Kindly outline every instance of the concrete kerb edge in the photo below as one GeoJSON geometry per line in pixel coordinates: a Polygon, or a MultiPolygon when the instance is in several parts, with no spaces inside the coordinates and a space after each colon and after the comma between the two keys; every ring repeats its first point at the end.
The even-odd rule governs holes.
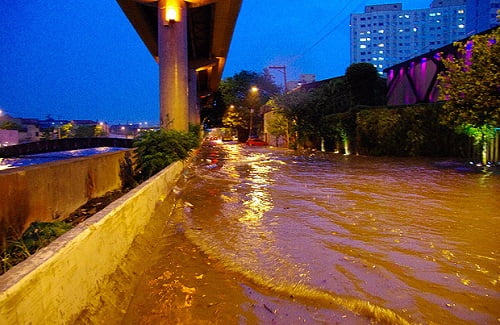
{"type": "MultiPolygon", "coordinates": [[[[21,263],[15,266],[0,277],[0,317],[2,314],[1,305],[11,297],[16,295],[14,291],[21,290],[28,285],[33,285],[33,280],[39,275],[38,272],[43,272],[43,265],[49,263],[59,255],[64,253],[65,250],[70,250],[74,242],[81,242],[107,220],[112,218],[128,205],[133,200],[145,191],[155,190],[155,186],[161,186],[160,183],[169,185],[169,189],[163,189],[165,197],[171,192],[174,186],[181,176],[186,166],[187,161],[179,161],[172,164],[147,181],[143,183],[106,207],[95,215],[69,231],[65,234],[21,263]]],[[[98,283],[100,279],[89,279],[89,280],[98,283]]],[[[101,274],[100,277],[104,278],[108,274],[101,274]]],[[[159,196],[157,200],[162,200],[159,196]]],[[[114,265],[112,269],[117,268],[114,265]]]]}

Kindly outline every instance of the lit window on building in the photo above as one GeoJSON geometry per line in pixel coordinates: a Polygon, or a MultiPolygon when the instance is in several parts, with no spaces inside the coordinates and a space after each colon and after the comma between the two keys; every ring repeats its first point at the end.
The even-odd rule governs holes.
{"type": "Polygon", "coordinates": [[[464,24],[459,24],[458,27],[462,29],[466,27],[465,26],[464,24]]]}
{"type": "Polygon", "coordinates": [[[360,38],[360,42],[366,42],[367,39],[365,38],[360,38]]]}
{"type": "Polygon", "coordinates": [[[383,34],[385,31],[382,29],[378,31],[378,33],[383,34]]]}
{"type": "Polygon", "coordinates": [[[378,47],[382,47],[386,46],[382,43],[378,44],[378,47]]]}
{"type": "Polygon", "coordinates": [[[362,44],[364,45],[360,45],[361,50],[362,49],[366,49],[366,45],[362,44]]]}
{"type": "Polygon", "coordinates": [[[417,28],[415,26],[413,29],[413,32],[417,32],[417,28]]]}
{"type": "Polygon", "coordinates": [[[459,14],[463,14],[464,12],[464,10],[462,9],[460,9],[456,12],[459,14]]]}

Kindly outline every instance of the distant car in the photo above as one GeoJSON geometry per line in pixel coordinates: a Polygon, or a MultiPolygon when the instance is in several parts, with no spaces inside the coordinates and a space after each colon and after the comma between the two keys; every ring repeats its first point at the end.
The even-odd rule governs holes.
{"type": "Polygon", "coordinates": [[[219,137],[215,136],[211,136],[206,139],[208,140],[209,144],[214,145],[222,143],[222,141],[219,137]]]}
{"type": "Polygon", "coordinates": [[[264,141],[257,138],[251,138],[247,140],[246,143],[249,146],[268,146],[268,143],[264,141]]]}

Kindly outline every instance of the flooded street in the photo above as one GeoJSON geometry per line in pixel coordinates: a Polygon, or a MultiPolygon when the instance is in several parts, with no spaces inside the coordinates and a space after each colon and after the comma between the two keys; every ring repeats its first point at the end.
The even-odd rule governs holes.
{"type": "Polygon", "coordinates": [[[408,323],[439,324],[498,324],[500,320],[500,174],[467,173],[437,168],[429,160],[315,154],[300,156],[288,151],[268,148],[251,148],[234,144],[203,146],[179,191],[178,207],[158,242],[152,261],[142,278],[124,318],[123,324],[288,324],[311,323],[325,324],[408,323]]]}

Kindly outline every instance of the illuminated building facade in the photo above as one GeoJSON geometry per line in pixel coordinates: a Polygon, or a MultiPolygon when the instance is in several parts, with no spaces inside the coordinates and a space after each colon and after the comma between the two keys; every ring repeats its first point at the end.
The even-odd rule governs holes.
{"type": "Polygon", "coordinates": [[[351,14],[350,23],[351,29],[350,34],[351,44],[350,49],[351,63],[358,63],[363,62],[372,63],[380,73],[386,68],[432,50],[443,46],[466,36],[466,0],[434,0],[429,8],[425,9],[403,10],[402,3],[397,3],[365,6],[365,13],[351,14]]]}

